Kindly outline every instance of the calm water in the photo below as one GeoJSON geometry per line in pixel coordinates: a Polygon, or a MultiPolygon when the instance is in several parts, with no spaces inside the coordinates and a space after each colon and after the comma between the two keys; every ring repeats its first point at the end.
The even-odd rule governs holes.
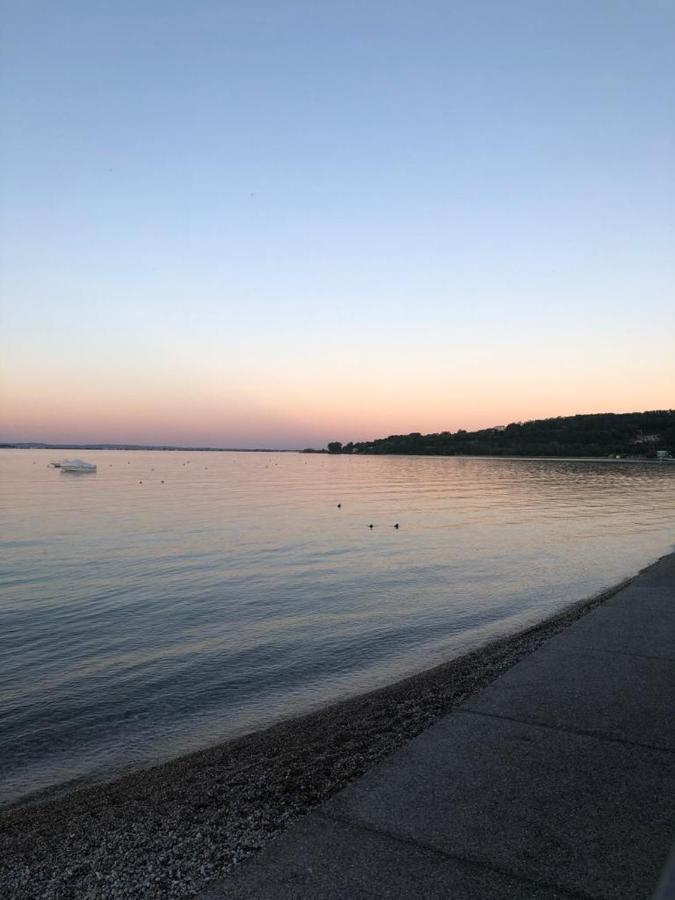
{"type": "Polygon", "coordinates": [[[0,582],[0,801],[7,802],[39,790],[164,759],[420,670],[496,636],[523,626],[625,577],[674,547],[675,466],[576,461],[347,457],[264,454],[105,451],[78,454],[99,464],[97,475],[71,475],[47,468],[52,451],[0,451],[2,488],[0,582]]]}

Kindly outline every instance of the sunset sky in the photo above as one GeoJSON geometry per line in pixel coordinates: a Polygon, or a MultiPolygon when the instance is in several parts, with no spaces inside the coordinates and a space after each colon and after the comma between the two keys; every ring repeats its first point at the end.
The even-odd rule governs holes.
{"type": "Polygon", "coordinates": [[[670,0],[493,0],[292,2],[3,0],[0,172],[2,179],[0,378],[0,440],[91,441],[299,447],[413,431],[455,430],[578,412],[643,410],[675,407],[675,3],[670,0]]]}

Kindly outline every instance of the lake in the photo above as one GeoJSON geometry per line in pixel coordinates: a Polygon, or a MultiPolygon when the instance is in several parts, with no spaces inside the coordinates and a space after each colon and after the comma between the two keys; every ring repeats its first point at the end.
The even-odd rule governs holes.
{"type": "Polygon", "coordinates": [[[335,456],[285,453],[0,450],[2,492],[0,566],[0,800],[4,803],[164,760],[398,679],[539,620],[630,575],[673,548],[675,465],[607,461],[335,456]],[[82,456],[98,465],[97,474],[70,474],[46,467],[57,456],[82,456]]]}

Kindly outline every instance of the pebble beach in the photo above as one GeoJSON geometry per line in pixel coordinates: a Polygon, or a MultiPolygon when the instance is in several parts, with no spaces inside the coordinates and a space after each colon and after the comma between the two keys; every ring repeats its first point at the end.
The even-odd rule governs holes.
{"type": "Polygon", "coordinates": [[[284,828],[457,706],[551,637],[604,601],[628,582],[572,606],[542,623],[389,686],[150,769],[131,773],[112,783],[93,785],[54,799],[18,805],[0,812],[0,894],[15,898],[185,898],[194,896],[282,832],[284,828]]]}

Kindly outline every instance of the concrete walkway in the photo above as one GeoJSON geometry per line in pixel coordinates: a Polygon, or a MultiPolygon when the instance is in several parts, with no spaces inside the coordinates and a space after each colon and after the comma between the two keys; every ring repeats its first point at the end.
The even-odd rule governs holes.
{"type": "Polygon", "coordinates": [[[477,695],[296,824],[203,897],[284,900],[288,898],[442,898],[448,900],[527,898],[650,898],[655,890],[675,836],[675,553],[659,561],[605,603],[539,648],[477,695]]]}

